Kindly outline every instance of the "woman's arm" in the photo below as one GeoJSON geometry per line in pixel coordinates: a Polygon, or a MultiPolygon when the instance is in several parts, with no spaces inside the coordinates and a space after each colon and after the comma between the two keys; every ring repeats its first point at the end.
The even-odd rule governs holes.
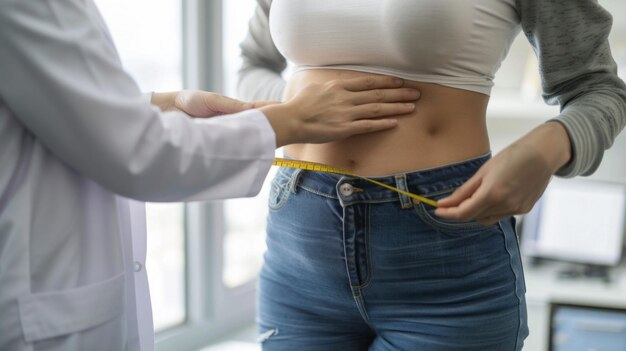
{"type": "Polygon", "coordinates": [[[626,123],[626,85],[616,74],[616,65],[611,55],[607,39],[612,23],[612,16],[594,0],[516,0],[517,8],[520,15],[524,32],[536,52],[540,66],[544,100],[550,104],[561,104],[561,114],[536,128],[505,149],[484,165],[476,175],[449,197],[440,201],[437,214],[443,217],[466,220],[476,219],[486,224],[491,224],[506,216],[528,212],[543,192],[553,174],[566,177],[589,175],[595,171],[601,162],[604,151],[609,148],[626,123]]]}
{"type": "Polygon", "coordinates": [[[287,66],[286,60],[276,48],[270,34],[269,25],[269,13],[272,0],[257,0],[257,7],[252,18],[249,23],[249,31],[244,41],[240,44],[243,62],[242,66],[239,71],[238,94],[240,98],[251,101],[266,100],[281,100],[286,83],[281,74],[287,66]]]}
{"type": "Polygon", "coordinates": [[[517,7],[521,17],[523,30],[534,49],[539,61],[542,80],[543,98],[549,104],[560,104],[562,113],[552,120],[560,123],[567,129],[572,149],[572,160],[558,171],[556,175],[567,177],[592,174],[600,164],[605,150],[612,146],[614,140],[626,123],[626,85],[617,75],[617,67],[612,57],[607,39],[612,25],[612,16],[594,0],[553,0],[548,2],[539,0],[517,0],[517,7]]]}

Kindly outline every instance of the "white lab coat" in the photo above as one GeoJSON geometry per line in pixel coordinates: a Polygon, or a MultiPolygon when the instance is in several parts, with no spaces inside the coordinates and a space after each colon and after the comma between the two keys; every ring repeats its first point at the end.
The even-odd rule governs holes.
{"type": "Polygon", "coordinates": [[[0,0],[0,351],[81,350],[98,351],[149,350],[153,348],[153,333],[146,274],[143,266],[146,244],[143,204],[125,199],[132,198],[144,201],[186,201],[253,195],[259,191],[274,154],[275,136],[265,116],[260,111],[248,111],[238,115],[197,121],[179,113],[162,113],[147,103],[130,77],[123,71],[107,30],[95,6],[88,0],[0,0]]]}

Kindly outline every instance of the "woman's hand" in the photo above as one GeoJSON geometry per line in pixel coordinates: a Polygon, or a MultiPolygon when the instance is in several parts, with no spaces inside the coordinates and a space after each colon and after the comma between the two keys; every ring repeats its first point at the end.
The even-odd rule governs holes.
{"type": "Polygon", "coordinates": [[[469,221],[476,220],[485,225],[491,225],[508,216],[529,212],[543,193],[549,182],[552,175],[561,167],[568,162],[571,156],[569,138],[564,127],[557,122],[548,122],[536,128],[516,142],[503,150],[483,165],[475,175],[448,197],[439,201],[435,215],[445,218],[469,221]]]}
{"type": "Polygon", "coordinates": [[[283,104],[273,105],[261,108],[270,122],[276,134],[277,147],[294,143],[323,143],[346,138],[356,134],[369,133],[392,128],[397,125],[397,120],[381,117],[396,116],[412,112],[415,108],[415,102],[419,97],[419,91],[402,87],[404,83],[401,79],[381,76],[371,77],[335,80],[322,84],[310,84],[289,101],[283,104]]]}
{"type": "Polygon", "coordinates": [[[203,118],[227,114],[237,113],[245,110],[257,108],[277,103],[273,101],[261,102],[245,102],[234,99],[215,93],[197,90],[185,90],[176,92],[153,93],[151,101],[152,104],[158,106],[164,111],[181,111],[192,117],[203,118]]]}

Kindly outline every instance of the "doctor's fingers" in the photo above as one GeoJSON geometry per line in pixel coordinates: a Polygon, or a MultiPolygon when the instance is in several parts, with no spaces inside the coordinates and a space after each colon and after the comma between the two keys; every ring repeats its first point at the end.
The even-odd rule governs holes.
{"type": "Polygon", "coordinates": [[[418,90],[407,88],[398,88],[396,89],[377,89],[351,93],[350,99],[354,105],[358,105],[377,102],[383,103],[390,102],[410,102],[415,101],[420,97],[420,93],[418,90]]]}
{"type": "Polygon", "coordinates": [[[341,131],[337,130],[337,134],[344,138],[349,137],[353,135],[369,133],[380,131],[396,127],[397,125],[397,120],[391,119],[379,119],[375,120],[369,119],[364,119],[362,120],[358,120],[348,123],[345,128],[341,131]]]}
{"type": "Polygon", "coordinates": [[[240,112],[248,109],[261,107],[273,103],[271,102],[246,102],[224,96],[220,94],[205,91],[195,90],[184,90],[177,93],[175,101],[175,107],[184,112],[192,117],[203,118],[240,112]]]}
{"type": "Polygon", "coordinates": [[[205,92],[201,92],[202,102],[204,105],[206,113],[212,113],[215,115],[236,113],[252,108],[250,103],[231,98],[215,93],[205,92]]]}
{"type": "Polygon", "coordinates": [[[369,76],[365,77],[332,80],[326,84],[332,86],[339,86],[346,90],[355,92],[360,91],[378,89],[382,89],[401,88],[404,84],[404,80],[399,78],[386,76],[369,76]]]}
{"type": "Polygon", "coordinates": [[[274,101],[271,100],[267,101],[260,101],[246,102],[245,105],[245,109],[257,109],[263,107],[281,103],[280,101],[274,101]]]}
{"type": "Polygon", "coordinates": [[[348,109],[348,116],[355,120],[367,118],[375,118],[380,117],[401,115],[413,112],[415,109],[415,103],[369,103],[350,107],[348,109]]]}

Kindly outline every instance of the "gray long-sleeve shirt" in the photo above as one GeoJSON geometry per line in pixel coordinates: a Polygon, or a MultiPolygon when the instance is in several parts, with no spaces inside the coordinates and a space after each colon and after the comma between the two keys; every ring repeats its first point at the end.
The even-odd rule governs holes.
{"type": "MultiPolygon", "coordinates": [[[[600,164],[605,150],[609,148],[626,123],[626,84],[616,75],[617,67],[611,55],[607,38],[612,24],[612,16],[594,0],[512,0],[518,23],[534,49],[539,61],[544,101],[549,104],[560,104],[561,113],[550,120],[562,123],[568,132],[572,147],[572,160],[557,172],[558,176],[569,177],[592,174],[600,164]]],[[[286,83],[281,75],[287,65],[287,61],[276,47],[269,30],[269,14],[272,0],[257,0],[258,6],[251,21],[248,35],[241,45],[243,60],[243,65],[240,71],[239,92],[242,97],[248,99],[271,99],[280,100],[286,83]]]]}

